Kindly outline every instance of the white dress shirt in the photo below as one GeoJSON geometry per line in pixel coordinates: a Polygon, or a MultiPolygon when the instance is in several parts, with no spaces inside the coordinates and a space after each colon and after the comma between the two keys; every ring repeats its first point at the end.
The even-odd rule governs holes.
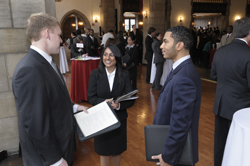
{"type": "Polygon", "coordinates": [[[236,39],[244,41],[247,45],[249,43],[245,40],[241,38],[234,38],[236,39]]]}
{"type": "Polygon", "coordinates": [[[103,36],[102,43],[100,44],[105,46],[106,42],[108,39],[109,38],[114,38],[114,35],[112,33],[108,32],[109,33],[105,33],[103,36]]]}
{"type": "MultiPolygon", "coordinates": [[[[36,51],[43,57],[47,60],[50,65],[53,65],[51,64],[52,62],[52,57],[42,50],[32,45],[31,44],[30,48],[36,51]]],[[[63,158],[60,159],[60,160],[52,165],[50,166],[58,166],[63,162],[63,158]]],[[[74,114],[76,112],[77,112],[78,105],[76,104],[74,104],[73,109],[74,114]]]]}
{"type": "Polygon", "coordinates": [[[174,63],[173,64],[173,70],[178,67],[181,63],[190,58],[190,55],[187,55],[183,57],[178,60],[174,63]]]}

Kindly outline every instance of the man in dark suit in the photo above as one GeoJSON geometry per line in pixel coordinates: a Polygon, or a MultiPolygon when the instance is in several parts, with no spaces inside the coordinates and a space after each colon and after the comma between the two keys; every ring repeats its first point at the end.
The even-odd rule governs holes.
{"type": "Polygon", "coordinates": [[[136,38],[135,43],[136,47],[138,47],[138,63],[142,63],[142,36],[139,30],[139,29],[136,28],[136,25],[132,25],[132,29],[133,29],[129,34],[129,36],[135,36],[135,40],[136,38]]]}
{"type": "Polygon", "coordinates": [[[148,30],[148,34],[145,40],[145,44],[146,48],[145,58],[147,61],[147,66],[146,79],[146,83],[150,83],[150,79],[151,71],[152,61],[153,53],[152,46],[153,38],[155,34],[156,29],[154,27],[150,27],[148,30]]]}
{"type": "Polygon", "coordinates": [[[86,43],[85,47],[86,45],[86,50],[88,54],[88,56],[98,56],[98,54],[97,50],[99,46],[97,39],[94,37],[94,30],[92,29],[91,28],[89,32],[90,32],[88,37],[87,38],[86,43]]]}
{"type": "Polygon", "coordinates": [[[215,122],[214,145],[214,166],[221,166],[224,150],[225,145],[229,129],[232,119],[234,113],[240,109],[250,107],[250,102],[249,98],[250,94],[250,48],[247,44],[250,42],[250,18],[246,17],[235,21],[234,26],[233,34],[236,39],[233,40],[232,43],[226,45],[218,49],[215,54],[212,65],[211,74],[211,78],[217,82],[216,94],[214,104],[213,113],[215,113],[215,122]]]}
{"type": "Polygon", "coordinates": [[[154,58],[154,62],[156,66],[156,73],[154,81],[152,87],[152,89],[161,90],[162,86],[161,84],[160,86],[161,75],[162,77],[164,63],[165,59],[163,58],[162,51],[160,47],[162,39],[162,34],[160,33],[156,33],[156,37],[153,42],[152,44],[152,48],[154,52],[155,56],[154,58]]]}
{"type": "Polygon", "coordinates": [[[193,158],[194,163],[198,162],[198,128],[201,98],[201,81],[198,73],[190,58],[189,51],[193,43],[193,39],[191,31],[187,28],[182,26],[179,26],[168,29],[166,32],[161,47],[164,58],[173,60],[173,66],[159,95],[158,104],[153,124],[160,125],[170,125],[170,130],[164,146],[162,154],[156,156],[152,156],[153,159],[159,159],[162,166],[166,166],[177,165],[178,162],[182,153],[189,130],[191,129],[192,140],[193,158]]]}
{"type": "Polygon", "coordinates": [[[15,98],[18,121],[19,137],[24,166],[48,166],[54,164],[57,166],[65,166],[72,165],[74,151],[76,143],[74,130],[75,126],[73,111],[83,110],[86,111],[86,107],[83,106],[73,105],[70,98],[65,84],[64,79],[56,65],[52,59],[51,54],[58,54],[60,45],[62,41],[60,37],[61,33],[60,25],[56,18],[44,13],[36,13],[31,15],[27,22],[26,33],[31,42],[30,49],[26,56],[19,61],[14,72],[12,82],[13,93],[15,98]]]}

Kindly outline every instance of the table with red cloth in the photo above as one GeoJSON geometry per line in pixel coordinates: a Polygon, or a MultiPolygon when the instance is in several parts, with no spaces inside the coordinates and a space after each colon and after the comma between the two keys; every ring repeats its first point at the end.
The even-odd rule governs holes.
{"type": "Polygon", "coordinates": [[[90,75],[92,70],[96,69],[99,67],[100,59],[96,60],[88,60],[84,61],[78,60],[72,60],[71,69],[71,94],[70,96],[72,101],[77,102],[75,101],[80,101],[82,100],[87,101],[87,95],[89,80],[90,75]]]}
{"type": "Polygon", "coordinates": [[[216,49],[211,49],[210,54],[209,67],[212,67],[212,63],[214,55],[216,51],[216,49]]]}

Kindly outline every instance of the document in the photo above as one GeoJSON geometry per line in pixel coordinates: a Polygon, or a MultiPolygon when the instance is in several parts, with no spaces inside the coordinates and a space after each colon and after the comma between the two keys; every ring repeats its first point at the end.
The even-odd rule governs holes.
{"type": "Polygon", "coordinates": [[[74,115],[79,126],[84,136],[86,137],[104,129],[117,123],[118,121],[118,120],[114,114],[111,109],[105,101],[101,103],[88,109],[88,114],[84,112],[81,112],[74,115]]]}

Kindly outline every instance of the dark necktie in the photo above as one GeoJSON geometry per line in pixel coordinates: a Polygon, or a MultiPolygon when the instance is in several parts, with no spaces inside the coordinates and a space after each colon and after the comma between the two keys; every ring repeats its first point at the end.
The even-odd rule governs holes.
{"type": "Polygon", "coordinates": [[[171,69],[168,74],[166,78],[166,81],[165,82],[168,80],[173,71],[173,67],[171,67],[171,69]]]}
{"type": "Polygon", "coordinates": [[[228,34],[226,39],[227,41],[230,35],[228,34]]]}
{"type": "Polygon", "coordinates": [[[62,82],[64,85],[64,83],[61,76],[59,71],[58,70],[57,66],[53,59],[52,60],[51,64],[53,68],[62,82]]]}

